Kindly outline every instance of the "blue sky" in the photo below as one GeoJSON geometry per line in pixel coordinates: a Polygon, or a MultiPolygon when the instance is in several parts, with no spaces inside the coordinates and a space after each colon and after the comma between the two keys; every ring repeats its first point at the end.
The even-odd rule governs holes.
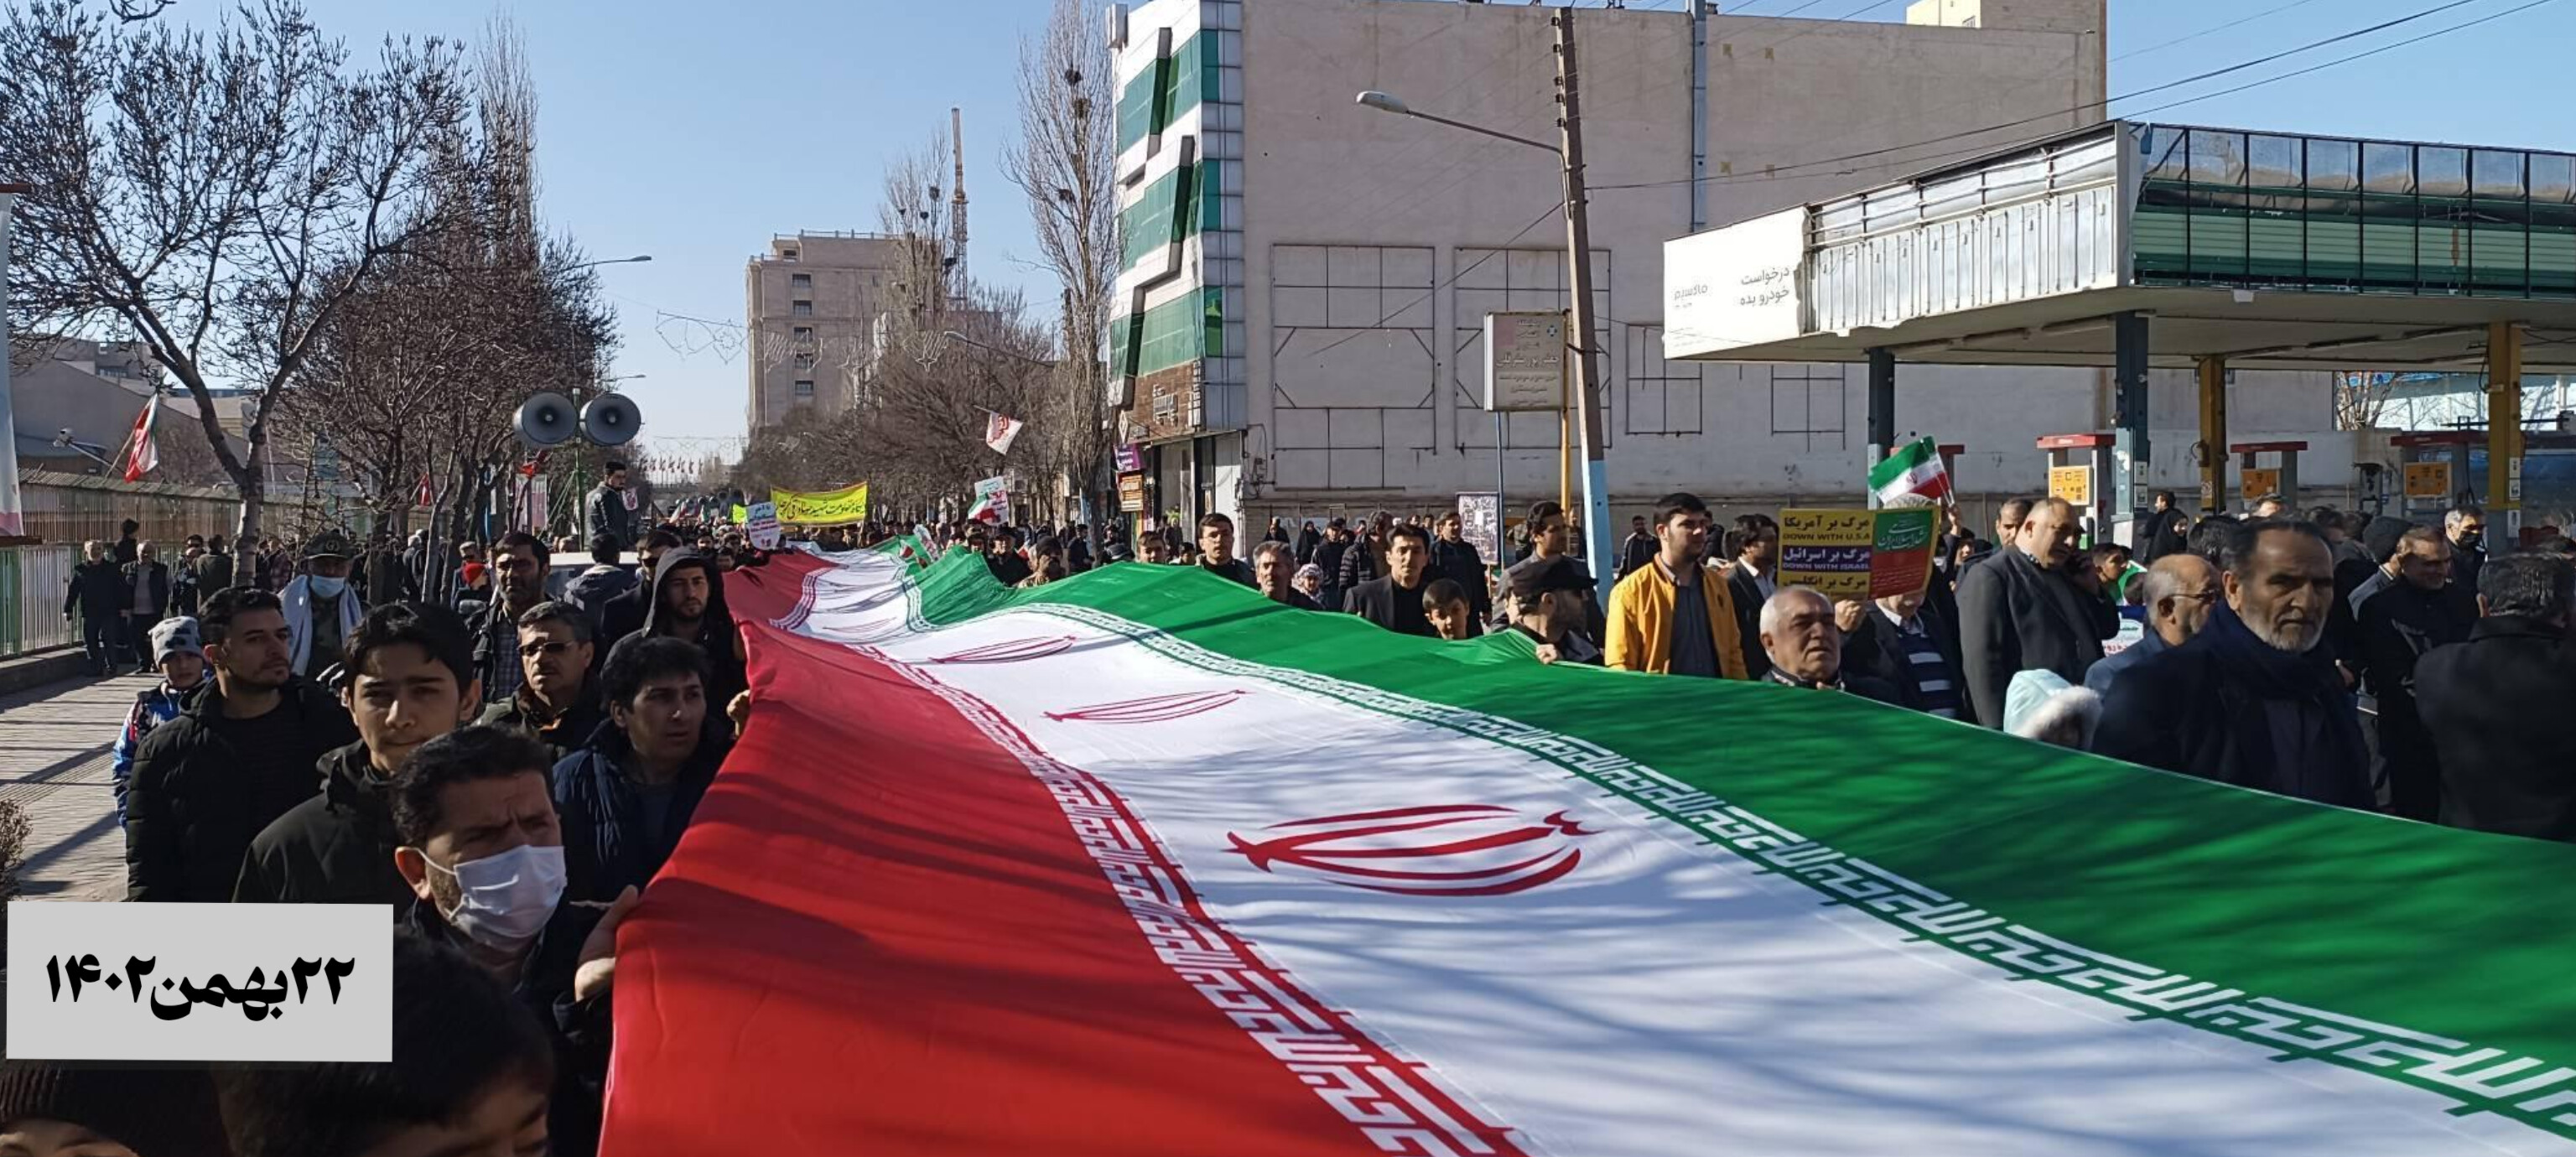
{"type": "MultiPolygon", "coordinates": [[[[678,451],[688,438],[741,434],[746,371],[739,355],[726,361],[679,325],[656,325],[660,311],[735,321],[742,315],[744,261],[778,231],[873,228],[882,165],[944,127],[951,104],[965,109],[974,266],[979,277],[1023,286],[1037,302],[1054,301],[1053,279],[1029,267],[1035,249],[1018,192],[1001,177],[997,157],[1016,126],[1013,91],[1018,39],[1042,25],[1048,0],[825,0],[821,3],[529,0],[500,5],[523,29],[540,92],[539,153],[546,218],[601,257],[652,253],[654,262],[603,269],[626,334],[616,373],[647,375],[624,386],[647,412],[646,438],[678,451]]],[[[2561,0],[2515,16],[2321,73],[2157,114],[2158,120],[2469,143],[2576,149],[2576,128],[2545,95],[2576,38],[2576,0],[2561,0]]],[[[2275,8],[2293,0],[2111,0],[2112,92],[2128,92],[2430,7],[2437,0],[2312,0],[2211,36],[2123,60],[2122,55],[2275,8]]],[[[362,45],[390,31],[474,36],[494,8],[421,0],[307,0],[324,30],[362,45]]],[[[2312,64],[2521,4],[2526,0],[2479,0],[2460,9],[2235,76],[2114,108],[2120,113],[2312,64]]],[[[1901,20],[1902,1],[1826,0],[1799,15],[1901,20]]],[[[1727,2],[1727,11],[1784,13],[1798,0],[1727,2]]],[[[193,19],[212,15],[214,0],[181,0],[193,19]]],[[[1631,6],[1677,8],[1678,0],[1631,6]]]]}

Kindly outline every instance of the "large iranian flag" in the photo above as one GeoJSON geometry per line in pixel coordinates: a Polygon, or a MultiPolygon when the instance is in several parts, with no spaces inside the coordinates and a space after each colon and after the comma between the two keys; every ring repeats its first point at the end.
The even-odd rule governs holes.
{"type": "Polygon", "coordinates": [[[623,940],[606,1153],[1170,1157],[1402,1154],[1709,1155],[2432,1155],[2576,1153],[2576,922],[2554,888],[2576,873],[2576,848],[2418,826],[2119,765],[1827,693],[1539,665],[1515,636],[1450,644],[1393,636],[1352,618],[1290,611],[1193,569],[1121,564],[1032,591],[1004,592],[972,556],[917,570],[892,551],[778,559],[727,578],[749,630],[755,704],[749,729],[623,940]]]}

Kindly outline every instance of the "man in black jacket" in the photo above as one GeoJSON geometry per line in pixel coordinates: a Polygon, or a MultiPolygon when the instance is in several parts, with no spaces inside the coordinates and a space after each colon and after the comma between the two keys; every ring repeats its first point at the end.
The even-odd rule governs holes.
{"type": "Polygon", "coordinates": [[[1446,578],[1457,583],[1468,597],[1474,622],[1480,625],[1490,621],[1492,616],[1491,584],[1486,573],[1485,562],[1476,546],[1463,538],[1462,516],[1453,510],[1442,512],[1434,522],[1435,535],[1432,545],[1432,573],[1434,578],[1446,578]]]}
{"type": "Polygon", "coordinates": [[[578,605],[561,601],[546,601],[520,616],[516,625],[516,653],[522,676],[520,688],[510,700],[490,705],[477,722],[514,730],[549,746],[557,761],[589,740],[605,716],[598,700],[594,658],[596,648],[588,615],[578,605]]]}
{"type": "Polygon", "coordinates": [[[625,592],[609,598],[600,606],[590,608],[597,616],[596,638],[600,641],[598,660],[604,662],[607,646],[641,629],[651,605],[654,585],[650,580],[657,572],[661,558],[682,546],[678,535],[667,528],[656,528],[645,535],[638,550],[640,561],[631,586],[625,592]]]}
{"type": "Polygon", "coordinates": [[[1322,609],[1316,600],[1295,588],[1291,581],[1296,565],[1291,547],[1287,543],[1263,542],[1255,551],[1254,566],[1256,587],[1267,598],[1295,609],[1317,611],[1322,609]]]}
{"type": "Polygon", "coordinates": [[[2478,602],[2483,613],[2466,642],[2440,648],[2421,658],[2416,666],[2416,710],[2439,753],[2443,784],[2440,822],[2450,827],[2576,843],[2576,764],[2566,753],[2565,714],[2576,698],[2576,653],[2566,646],[2572,606],[2576,606],[2576,568],[2566,558],[2530,550],[2492,559],[2483,570],[2478,602]]]}
{"type": "Polygon", "coordinates": [[[319,761],[323,789],[267,826],[251,843],[232,897],[235,902],[387,904],[398,917],[411,892],[394,868],[395,837],[388,786],[408,755],[422,744],[472,721],[481,709],[465,626],[453,613],[435,605],[393,604],[370,611],[343,648],[349,683],[343,694],[361,740],[331,752],[319,761]]]}
{"type": "Polygon", "coordinates": [[[1235,529],[1232,519],[1223,513],[1213,512],[1199,519],[1197,540],[1201,552],[1198,566],[1209,574],[1250,587],[1258,587],[1251,565],[1235,556],[1235,529]]]}
{"type": "Polygon", "coordinates": [[[1323,537],[1317,546],[1310,562],[1317,566],[1322,576],[1322,588],[1318,600],[1324,610],[1340,612],[1346,591],[1339,584],[1340,565],[1344,554],[1350,547],[1349,529],[1345,519],[1336,517],[1329,520],[1323,537]]]}
{"type": "Polygon", "coordinates": [[[646,637],[627,640],[615,649],[602,675],[602,697],[610,715],[588,744],[555,765],[552,790],[565,830],[569,896],[578,901],[607,901],[652,879],[671,855],[730,749],[733,731],[706,690],[707,659],[698,648],[679,639],[646,637]]]}
{"type": "Polygon", "coordinates": [[[719,569],[709,558],[691,550],[676,550],[664,554],[647,589],[652,600],[643,623],[634,637],[676,637],[702,649],[711,672],[704,689],[720,714],[735,696],[747,689],[747,673],[719,569]]]}
{"type": "Polygon", "coordinates": [[[1873,678],[1893,686],[1902,705],[1939,717],[1974,721],[1968,712],[1960,673],[1961,663],[1957,630],[1922,590],[1878,599],[1865,611],[1861,625],[1843,643],[1842,668],[1847,675],[1873,678]]]}
{"type": "Polygon", "coordinates": [[[2305,522],[2266,520],[2232,525],[2222,567],[2223,598],[2200,633],[2183,645],[2152,656],[2113,677],[2095,740],[2095,753],[2169,771],[2336,806],[2365,810],[2373,808],[2366,748],[2350,697],[2323,644],[2334,587],[2331,554],[2321,532],[2305,522]]]}
{"type": "Polygon", "coordinates": [[[1758,613],[1757,622],[1769,663],[1762,681],[1786,687],[1847,692],[1858,697],[1901,707],[1901,694],[1891,684],[1868,675],[1845,671],[1842,666],[1842,633],[1836,621],[1834,603],[1816,590],[1805,587],[1786,587],[1779,590],[1758,613]]]}
{"type": "Polygon", "coordinates": [[[2463,505],[2449,510],[2445,517],[2445,532],[2455,551],[2453,575],[2460,585],[2459,593],[2465,606],[2471,604],[2475,593],[2480,590],[2480,573],[2488,554],[2483,545],[2484,517],[2482,509],[2474,505],[2463,505]]]}
{"type": "Polygon", "coordinates": [[[596,1150],[611,1032],[610,1011],[616,932],[638,895],[629,887],[606,909],[564,902],[567,871],[562,827],[549,793],[546,750],[526,737],[494,727],[470,727],[425,744],[391,785],[392,821],[399,844],[389,864],[406,886],[404,918],[412,933],[459,949],[505,985],[546,1030],[554,1051],[555,1075],[547,1112],[549,1152],[586,1155],[596,1150]]]}
{"type": "Polygon", "coordinates": [[[1422,605],[1423,589],[1431,582],[1429,536],[1420,526],[1395,526],[1388,532],[1387,549],[1388,575],[1359,583],[1349,592],[1346,609],[1389,631],[1429,638],[1438,638],[1422,605]]]}
{"type": "Polygon", "coordinates": [[[1963,671],[1969,708],[1979,723],[2000,729],[2010,680],[2022,669],[2050,669],[2073,685],[2082,685],[2087,669],[2102,656],[2101,640],[2117,635],[2118,611],[2098,595],[2098,579],[2075,551],[2079,528],[2073,508],[2062,499],[2048,498],[2032,502],[2012,541],[1999,546],[1993,558],[1964,572],[1957,594],[1963,671]]]}
{"type": "Polygon", "coordinates": [[[171,586],[169,568],[159,560],[157,547],[146,540],[136,545],[136,557],[121,568],[119,577],[122,584],[121,636],[124,650],[135,659],[134,674],[153,674],[149,642],[151,630],[171,609],[171,586]]]}
{"type": "Polygon", "coordinates": [[[602,481],[585,499],[584,538],[608,534],[617,540],[621,550],[634,540],[634,513],[626,504],[626,488],[628,484],[628,469],[625,463],[612,460],[606,462],[602,481]]]}
{"type": "Polygon", "coordinates": [[[1632,517],[1632,532],[1622,543],[1620,564],[1617,574],[1619,578],[1651,561],[1659,551],[1661,545],[1648,528],[1646,518],[1641,515],[1632,517]]]}
{"type": "Polygon", "coordinates": [[[216,684],[200,691],[180,716],[153,729],[138,752],[128,791],[127,846],[129,901],[227,901],[235,891],[248,845],[270,823],[316,793],[315,767],[324,754],[360,738],[346,710],[322,687],[292,674],[287,626],[276,594],[235,587],[208,601],[200,617],[202,645],[216,684]]]}
{"type": "Polygon", "coordinates": [[[74,567],[64,606],[65,619],[79,623],[87,660],[94,674],[102,676],[112,675],[120,642],[119,633],[126,590],[120,566],[109,557],[105,544],[92,539],[84,544],[85,560],[74,567]]]}
{"type": "Polygon", "coordinates": [[[1756,513],[1737,516],[1727,540],[1734,547],[1727,576],[1749,679],[1764,679],[1772,662],[1760,640],[1760,612],[1777,590],[1776,573],[1780,533],[1777,521],[1768,515],[1756,513]]]}
{"type": "Polygon", "coordinates": [[[2442,772],[2436,747],[2416,711],[2417,661],[2432,649],[2468,639],[2475,597],[2463,598],[2449,590],[2453,547],[2431,527],[2414,527],[2405,532],[2388,567],[2398,580],[2382,587],[2358,606],[2359,633],[2369,689],[2376,706],[2377,748],[2373,771],[2374,782],[2384,784],[2391,813],[2422,822],[2433,822],[2440,816],[2442,772]]]}

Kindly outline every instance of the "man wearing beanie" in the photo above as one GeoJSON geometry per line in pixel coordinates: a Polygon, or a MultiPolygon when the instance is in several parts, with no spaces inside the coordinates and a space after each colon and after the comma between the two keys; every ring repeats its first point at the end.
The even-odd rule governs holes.
{"type": "Polygon", "coordinates": [[[230,1149],[225,1139],[213,1082],[204,1069],[66,1069],[29,1061],[0,1062],[0,1151],[31,1154],[100,1153],[136,1157],[228,1157],[230,1149]]]}
{"type": "Polygon", "coordinates": [[[206,672],[197,619],[188,615],[160,621],[149,633],[148,660],[162,677],[153,688],[137,693],[137,699],[113,747],[112,790],[120,829],[125,821],[127,788],[136,752],[152,729],[180,714],[184,698],[205,681],[206,672]]]}

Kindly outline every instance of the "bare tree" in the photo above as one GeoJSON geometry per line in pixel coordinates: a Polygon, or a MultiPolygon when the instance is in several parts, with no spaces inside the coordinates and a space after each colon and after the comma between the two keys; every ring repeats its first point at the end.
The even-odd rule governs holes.
{"type": "Polygon", "coordinates": [[[442,40],[387,40],[371,64],[353,68],[342,44],[324,37],[295,0],[249,4],[212,33],[152,20],[135,22],[85,9],[73,0],[38,0],[0,23],[0,168],[35,188],[25,199],[11,294],[34,328],[71,333],[111,326],[135,336],[197,402],[203,436],[242,499],[241,534],[259,532],[275,410],[336,314],[400,255],[445,225],[433,202],[459,152],[468,103],[458,54],[442,40]],[[247,388],[242,451],[236,452],[215,417],[214,388],[247,388]]]}
{"type": "Polygon", "coordinates": [[[2333,388],[2335,428],[2341,430],[2365,430],[2377,427],[2393,395],[2396,374],[2340,371],[2333,374],[2333,388]]]}
{"type": "Polygon", "coordinates": [[[1043,34],[1022,41],[1019,86],[1021,140],[1004,154],[1003,170],[1026,197],[1043,259],[1063,288],[1062,356],[1057,398],[1040,412],[1047,425],[1031,431],[1054,446],[1077,493],[1085,495],[1093,512],[1107,511],[1110,483],[1106,459],[1114,442],[1101,372],[1101,334],[1109,316],[1118,268],[1115,121],[1111,60],[1092,10],[1078,0],[1056,0],[1043,34]]]}

